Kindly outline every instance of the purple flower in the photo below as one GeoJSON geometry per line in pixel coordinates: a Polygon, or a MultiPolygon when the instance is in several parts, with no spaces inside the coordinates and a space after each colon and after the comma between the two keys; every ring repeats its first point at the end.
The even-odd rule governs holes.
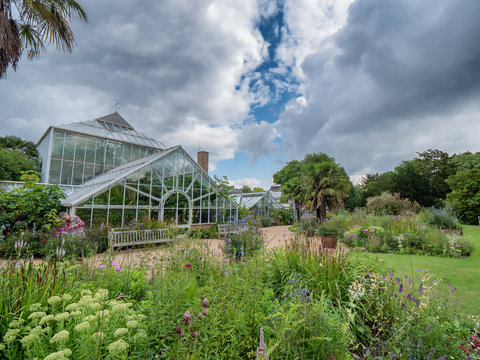
{"type": "Polygon", "coordinates": [[[188,326],[191,318],[190,312],[188,311],[186,311],[183,316],[183,319],[185,326],[188,326]]]}
{"type": "Polygon", "coordinates": [[[401,283],[399,287],[399,288],[398,292],[401,293],[403,292],[403,283],[401,283]]]}
{"type": "Polygon", "coordinates": [[[121,267],[120,266],[116,266],[115,270],[118,272],[119,271],[121,271],[121,267]]]}
{"type": "Polygon", "coordinates": [[[114,266],[118,266],[118,263],[116,262],[112,262],[111,265],[114,266]]]}
{"type": "Polygon", "coordinates": [[[107,266],[103,264],[99,266],[99,269],[105,269],[106,267],[107,266]]]}
{"type": "Polygon", "coordinates": [[[120,293],[118,297],[120,301],[121,300],[124,300],[124,294],[122,293],[120,293]]]}
{"type": "Polygon", "coordinates": [[[176,332],[179,338],[180,337],[182,336],[182,330],[180,326],[177,326],[176,328],[176,332]]]}
{"type": "Polygon", "coordinates": [[[207,308],[209,304],[208,298],[204,298],[201,303],[201,306],[205,308],[207,308]]]}

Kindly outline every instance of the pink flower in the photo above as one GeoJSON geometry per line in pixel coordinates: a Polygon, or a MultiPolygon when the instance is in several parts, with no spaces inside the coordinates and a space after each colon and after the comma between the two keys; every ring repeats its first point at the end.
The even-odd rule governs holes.
{"type": "Polygon", "coordinates": [[[192,268],[191,264],[188,264],[184,266],[188,269],[191,269],[192,268]]]}
{"type": "Polygon", "coordinates": [[[122,270],[121,269],[121,267],[120,266],[116,266],[115,270],[118,271],[122,270]]]}
{"type": "Polygon", "coordinates": [[[99,266],[99,269],[105,269],[106,267],[107,266],[103,264],[99,266]]]}
{"type": "Polygon", "coordinates": [[[114,266],[118,266],[118,263],[114,262],[113,261],[111,265],[114,266]]]}

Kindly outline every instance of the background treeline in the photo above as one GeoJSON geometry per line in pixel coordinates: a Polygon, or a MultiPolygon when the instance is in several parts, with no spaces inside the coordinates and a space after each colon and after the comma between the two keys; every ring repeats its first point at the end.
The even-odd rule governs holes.
{"type": "MultiPolygon", "coordinates": [[[[415,203],[423,207],[451,207],[456,213],[462,222],[473,224],[478,223],[478,216],[480,216],[480,152],[473,153],[469,152],[451,155],[438,149],[429,149],[411,160],[406,160],[392,170],[384,173],[367,174],[362,180],[360,184],[352,187],[345,202],[345,208],[349,210],[359,207],[375,208],[375,203],[389,202],[393,203],[407,200],[411,202],[410,206],[415,203]]],[[[394,206],[391,212],[395,212],[396,208],[394,206]]]]}
{"type": "Polygon", "coordinates": [[[31,170],[38,171],[40,170],[39,157],[36,146],[33,142],[14,136],[6,136],[4,137],[0,137],[0,180],[9,181],[20,181],[21,173],[31,170]]]}

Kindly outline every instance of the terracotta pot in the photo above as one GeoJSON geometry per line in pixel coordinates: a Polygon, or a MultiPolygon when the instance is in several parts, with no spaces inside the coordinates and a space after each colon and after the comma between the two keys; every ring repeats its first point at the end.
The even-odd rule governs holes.
{"type": "Polygon", "coordinates": [[[330,248],[335,249],[337,246],[337,239],[336,237],[332,237],[322,236],[321,239],[321,243],[324,248],[330,248]]]}

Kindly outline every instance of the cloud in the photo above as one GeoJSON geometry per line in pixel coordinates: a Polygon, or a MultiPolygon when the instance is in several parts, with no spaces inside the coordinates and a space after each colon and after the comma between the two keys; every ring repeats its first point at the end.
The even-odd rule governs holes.
{"type": "MultiPolygon", "coordinates": [[[[480,44],[477,40],[480,27],[476,14],[480,13],[480,2],[465,0],[455,2],[426,0],[421,2],[410,0],[389,1],[379,0],[356,0],[349,8],[345,24],[322,42],[307,42],[313,50],[309,53],[307,45],[301,46],[296,55],[300,61],[303,88],[302,101],[291,100],[277,123],[285,150],[298,157],[308,152],[325,152],[335,157],[351,174],[358,175],[370,171],[388,171],[401,161],[429,148],[437,148],[453,152],[478,149],[478,142],[471,137],[472,130],[478,129],[477,121],[480,111],[478,105],[480,98],[480,44]]],[[[290,16],[289,28],[301,27],[299,17],[290,16]]]]}
{"type": "Polygon", "coordinates": [[[241,188],[242,186],[246,185],[252,188],[254,187],[258,187],[261,185],[261,181],[257,179],[253,178],[240,178],[242,179],[234,180],[229,180],[229,184],[234,186],[236,188],[241,188]]]}
{"type": "Polygon", "coordinates": [[[274,124],[263,121],[259,123],[251,123],[243,127],[239,136],[238,143],[238,148],[249,153],[249,159],[252,164],[255,163],[260,155],[269,155],[280,149],[280,147],[276,141],[279,136],[279,134],[274,124]]]}
{"type": "Polygon", "coordinates": [[[233,132],[239,133],[243,122],[248,118],[251,104],[262,100],[261,89],[249,89],[249,83],[255,76],[254,71],[267,55],[267,45],[256,26],[260,18],[276,11],[268,1],[201,0],[195,1],[180,0],[129,2],[84,0],[83,4],[89,16],[89,24],[77,23],[73,25],[77,46],[70,56],[51,49],[36,62],[22,61],[16,73],[10,70],[7,80],[1,80],[0,97],[7,106],[2,108],[3,133],[14,133],[36,141],[39,137],[38,131],[54,124],[89,120],[113,112],[112,105],[118,101],[120,105],[119,113],[137,129],[157,138],[168,146],[180,143],[189,149],[197,148],[199,141],[211,154],[212,162],[232,158],[236,142],[233,132]],[[18,118],[25,119],[24,126],[19,128],[14,121],[18,118]]]}

